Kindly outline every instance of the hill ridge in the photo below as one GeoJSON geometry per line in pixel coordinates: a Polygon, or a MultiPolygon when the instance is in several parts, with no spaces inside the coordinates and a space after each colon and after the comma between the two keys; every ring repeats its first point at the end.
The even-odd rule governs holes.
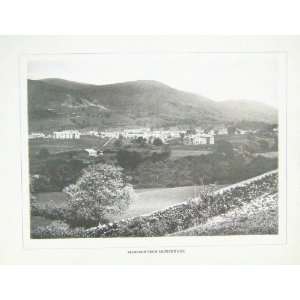
{"type": "Polygon", "coordinates": [[[200,95],[179,90],[155,80],[140,80],[101,85],[83,83],[57,78],[46,78],[44,79],[28,79],[28,105],[30,130],[58,129],[70,127],[80,128],[95,127],[104,128],[126,126],[150,126],[154,127],[173,126],[197,126],[205,124],[233,122],[241,118],[249,117],[256,121],[276,121],[276,111],[265,106],[255,104],[251,106],[248,102],[247,106],[239,105],[239,114],[235,112],[235,107],[225,103],[215,101],[200,95]]]}

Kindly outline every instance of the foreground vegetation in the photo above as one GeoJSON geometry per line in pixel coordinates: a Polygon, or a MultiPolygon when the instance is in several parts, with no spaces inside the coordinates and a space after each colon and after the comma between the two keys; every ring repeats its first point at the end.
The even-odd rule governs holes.
{"type": "Polygon", "coordinates": [[[195,227],[172,234],[172,236],[204,236],[227,235],[251,235],[274,234],[278,234],[278,193],[274,194],[266,195],[257,198],[241,207],[236,208],[222,215],[210,219],[205,223],[195,227]]]}
{"type": "Polygon", "coordinates": [[[209,218],[225,213],[235,208],[239,208],[257,198],[267,194],[276,194],[278,186],[278,175],[276,171],[258,178],[255,178],[246,183],[243,183],[230,189],[227,189],[219,193],[203,194],[197,199],[179,204],[157,212],[148,215],[131,218],[117,222],[110,223],[106,223],[90,230],[85,230],[81,227],[77,227],[73,229],[71,225],[64,222],[57,222],[44,227],[35,228],[31,233],[33,238],[83,237],[95,237],[144,236],[160,236],[184,230],[190,227],[206,223],[209,218]]]}

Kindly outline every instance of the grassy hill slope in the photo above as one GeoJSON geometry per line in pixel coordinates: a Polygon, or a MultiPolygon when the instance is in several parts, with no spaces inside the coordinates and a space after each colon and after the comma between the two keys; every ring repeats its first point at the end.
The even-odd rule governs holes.
{"type": "Polygon", "coordinates": [[[241,117],[252,120],[266,121],[266,113],[269,120],[276,120],[276,110],[249,102],[244,108],[244,102],[233,103],[225,101],[221,103],[198,95],[178,90],[156,81],[142,80],[104,85],[93,85],[74,82],[60,79],[51,78],[39,80],[28,80],[28,98],[29,126],[30,130],[50,131],[54,129],[96,127],[101,128],[131,126],[151,126],[156,127],[178,125],[198,125],[229,122],[237,120],[241,117]],[[236,114],[235,107],[239,108],[236,114]]]}

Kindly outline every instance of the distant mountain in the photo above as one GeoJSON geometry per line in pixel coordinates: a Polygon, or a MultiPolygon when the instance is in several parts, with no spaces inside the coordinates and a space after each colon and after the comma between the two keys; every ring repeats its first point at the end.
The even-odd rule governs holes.
{"type": "Polygon", "coordinates": [[[225,116],[226,117],[230,118],[234,121],[239,121],[243,120],[250,121],[262,121],[268,123],[278,123],[278,114],[277,110],[273,107],[269,105],[258,102],[246,100],[228,100],[226,101],[219,102],[219,107],[222,111],[225,116]]]}
{"type": "Polygon", "coordinates": [[[276,119],[276,110],[251,102],[246,102],[245,109],[242,102],[225,101],[220,103],[202,96],[178,90],[156,81],[150,81],[144,80],[103,85],[95,85],[79,83],[55,78],[38,80],[28,80],[28,100],[29,126],[30,130],[50,131],[54,129],[98,127],[102,128],[132,126],[150,126],[154,127],[180,125],[198,125],[229,122],[239,120],[240,116],[257,121],[265,121],[268,114],[270,120],[276,119]],[[237,105],[239,113],[233,108],[237,105]],[[246,111],[251,111],[247,116],[246,111]]]}

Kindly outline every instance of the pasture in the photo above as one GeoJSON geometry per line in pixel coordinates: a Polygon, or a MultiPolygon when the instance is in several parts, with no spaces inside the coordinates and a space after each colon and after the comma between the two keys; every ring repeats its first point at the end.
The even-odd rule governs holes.
{"type": "Polygon", "coordinates": [[[249,141],[248,135],[247,134],[243,135],[240,134],[236,135],[238,134],[234,135],[216,135],[215,138],[215,143],[219,141],[224,140],[231,143],[231,144],[235,146],[248,143],[249,141]]]}
{"type": "Polygon", "coordinates": [[[81,136],[81,139],[41,139],[43,138],[37,139],[29,139],[29,151],[31,155],[35,155],[39,153],[42,148],[46,148],[50,154],[54,154],[62,152],[81,150],[87,148],[101,148],[108,140],[107,138],[103,138],[88,136],[81,136]]]}
{"type": "Polygon", "coordinates": [[[256,156],[261,156],[269,158],[277,158],[278,156],[278,152],[276,151],[277,152],[273,151],[275,152],[268,152],[260,153],[256,153],[256,156]]]}
{"type": "Polygon", "coordinates": [[[171,159],[175,160],[176,159],[188,156],[195,156],[206,155],[212,152],[213,151],[207,150],[191,150],[187,149],[183,150],[179,150],[174,149],[171,153],[171,159]]]}
{"type": "Polygon", "coordinates": [[[37,203],[42,206],[45,206],[53,204],[58,207],[64,207],[66,204],[68,195],[62,192],[50,192],[48,193],[41,193],[35,194],[37,203]]]}

